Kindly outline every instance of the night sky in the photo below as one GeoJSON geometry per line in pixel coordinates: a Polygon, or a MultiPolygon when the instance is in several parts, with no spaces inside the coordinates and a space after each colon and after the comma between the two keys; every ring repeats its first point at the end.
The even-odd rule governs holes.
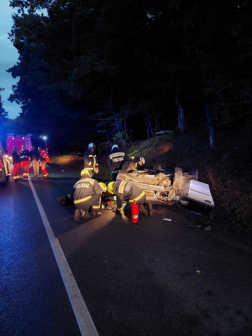
{"type": "Polygon", "coordinates": [[[21,111],[20,106],[15,103],[12,103],[7,100],[12,92],[12,87],[17,81],[17,79],[13,79],[10,73],[7,73],[6,70],[16,64],[18,60],[18,55],[17,51],[12,44],[8,38],[8,34],[11,30],[13,24],[12,17],[13,9],[9,7],[9,0],[1,0],[0,3],[0,87],[5,89],[1,94],[2,97],[3,107],[8,114],[10,119],[13,119],[17,117],[21,111]]]}

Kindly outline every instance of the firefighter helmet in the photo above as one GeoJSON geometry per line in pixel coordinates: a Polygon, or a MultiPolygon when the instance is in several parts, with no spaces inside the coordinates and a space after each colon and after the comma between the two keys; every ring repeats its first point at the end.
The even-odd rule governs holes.
{"type": "Polygon", "coordinates": [[[88,146],[88,150],[89,150],[93,147],[94,149],[96,147],[94,143],[90,143],[88,146]]]}
{"type": "Polygon", "coordinates": [[[101,186],[103,192],[105,192],[107,189],[107,187],[105,183],[101,182],[97,183],[101,186]]]}
{"type": "Polygon", "coordinates": [[[145,159],[142,157],[140,157],[140,162],[141,160],[144,166],[145,163],[145,159]]]}
{"type": "Polygon", "coordinates": [[[116,144],[115,143],[112,147],[112,151],[114,148],[118,148],[119,150],[119,146],[116,144]]]}
{"type": "Polygon", "coordinates": [[[107,186],[107,190],[110,194],[114,194],[113,186],[115,182],[113,181],[114,182],[109,182],[107,186]]]}
{"type": "Polygon", "coordinates": [[[82,170],[80,175],[82,176],[86,174],[90,176],[91,178],[92,176],[92,175],[91,171],[87,170],[88,169],[84,169],[82,170]]]}

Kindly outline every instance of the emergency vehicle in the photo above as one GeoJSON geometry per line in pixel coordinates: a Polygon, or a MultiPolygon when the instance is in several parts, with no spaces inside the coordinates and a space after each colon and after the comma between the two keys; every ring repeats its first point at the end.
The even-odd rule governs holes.
{"type": "Polygon", "coordinates": [[[29,152],[31,150],[31,146],[40,147],[38,146],[46,147],[47,149],[46,138],[47,137],[40,135],[42,136],[37,137],[32,135],[33,134],[21,135],[17,135],[13,133],[8,133],[7,136],[6,141],[6,145],[7,153],[5,153],[2,146],[0,148],[1,152],[2,150],[3,155],[1,155],[0,170],[0,182],[4,182],[6,180],[6,176],[7,176],[11,175],[13,168],[12,162],[12,158],[11,154],[13,150],[13,147],[16,146],[17,148],[17,152],[21,151],[22,147],[23,144],[29,152]],[[3,173],[3,170],[1,170],[1,166],[6,168],[3,173]]]}
{"type": "Polygon", "coordinates": [[[1,141],[0,142],[0,183],[6,183],[7,180],[10,174],[9,172],[8,163],[6,159],[6,155],[3,148],[1,141]]]}
{"type": "Polygon", "coordinates": [[[32,136],[28,135],[24,136],[11,134],[7,134],[6,147],[7,150],[9,155],[11,155],[14,146],[18,147],[17,148],[17,152],[21,151],[21,146],[24,145],[29,152],[31,149],[32,144],[31,137],[32,136]]]}
{"type": "Polygon", "coordinates": [[[47,150],[46,137],[42,135],[38,137],[31,134],[23,135],[17,135],[13,133],[8,133],[10,134],[7,134],[6,144],[6,148],[9,155],[10,157],[13,150],[13,146],[17,146],[17,152],[21,151],[22,144],[23,146],[24,144],[26,148],[29,152],[31,150],[31,146],[40,147],[38,146],[46,147],[46,151],[47,150]]]}

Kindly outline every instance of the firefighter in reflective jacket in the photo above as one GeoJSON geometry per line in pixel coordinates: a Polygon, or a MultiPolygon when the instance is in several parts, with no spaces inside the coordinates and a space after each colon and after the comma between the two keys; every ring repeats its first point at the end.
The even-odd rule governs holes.
{"type": "Polygon", "coordinates": [[[101,215],[100,211],[99,213],[101,198],[102,188],[95,179],[91,178],[92,172],[85,169],[81,170],[81,180],[77,181],[73,187],[74,190],[73,195],[73,201],[76,208],[74,218],[75,221],[79,221],[81,217],[84,217],[90,207],[92,208],[92,216],[97,217],[101,215]]]}
{"type": "Polygon", "coordinates": [[[18,153],[21,159],[21,165],[23,168],[23,178],[28,178],[29,174],[29,152],[26,148],[25,145],[22,145],[21,148],[22,148],[20,152],[18,153]]]}
{"type": "Polygon", "coordinates": [[[62,206],[66,206],[70,205],[76,208],[74,216],[74,220],[78,221],[82,218],[88,218],[88,210],[92,209],[92,218],[98,217],[102,214],[98,211],[101,207],[101,193],[106,191],[107,187],[104,183],[98,183],[95,179],[91,179],[90,172],[85,169],[81,170],[81,179],[74,184],[73,189],[73,193],[66,196],[60,198],[56,198],[57,203],[62,206]]]}
{"type": "Polygon", "coordinates": [[[95,177],[95,174],[98,174],[99,170],[99,169],[95,152],[95,149],[96,147],[94,143],[90,143],[88,146],[88,150],[84,153],[84,169],[85,169],[91,172],[91,177],[95,177]]]}
{"type": "Polygon", "coordinates": [[[139,218],[141,218],[141,213],[145,214],[143,215],[148,215],[148,210],[145,208],[147,207],[146,200],[146,195],[144,191],[130,182],[126,181],[118,181],[116,182],[110,182],[108,185],[107,190],[110,194],[115,195],[116,195],[117,201],[117,206],[116,213],[124,213],[129,218],[131,218],[131,212],[132,204],[135,200],[137,202],[136,203],[140,205],[139,208],[139,218]],[[123,202],[127,201],[125,202],[127,202],[123,210],[123,202]]]}
{"type": "Polygon", "coordinates": [[[108,156],[107,163],[110,167],[111,171],[112,171],[113,181],[116,181],[116,179],[118,172],[121,168],[123,164],[124,161],[128,161],[129,160],[128,156],[124,152],[120,151],[118,145],[116,144],[115,143],[112,147],[112,151],[110,155],[108,156]]]}
{"type": "Polygon", "coordinates": [[[48,154],[45,149],[44,150],[41,146],[39,147],[38,148],[38,149],[40,153],[40,164],[41,168],[44,178],[48,178],[48,174],[46,168],[46,163],[49,163],[50,161],[48,154]]]}

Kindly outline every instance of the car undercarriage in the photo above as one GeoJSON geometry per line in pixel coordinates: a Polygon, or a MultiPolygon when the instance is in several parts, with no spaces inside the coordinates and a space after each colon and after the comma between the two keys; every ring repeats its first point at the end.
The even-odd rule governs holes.
{"type": "Polygon", "coordinates": [[[117,177],[117,180],[128,181],[139,187],[145,191],[148,202],[159,204],[172,204],[179,201],[182,205],[186,205],[190,202],[195,202],[210,208],[214,208],[214,202],[210,190],[209,185],[201,182],[197,181],[198,175],[197,170],[194,170],[190,173],[183,173],[183,169],[176,167],[173,173],[163,170],[138,170],[128,171],[128,172],[120,170],[117,177]]]}

